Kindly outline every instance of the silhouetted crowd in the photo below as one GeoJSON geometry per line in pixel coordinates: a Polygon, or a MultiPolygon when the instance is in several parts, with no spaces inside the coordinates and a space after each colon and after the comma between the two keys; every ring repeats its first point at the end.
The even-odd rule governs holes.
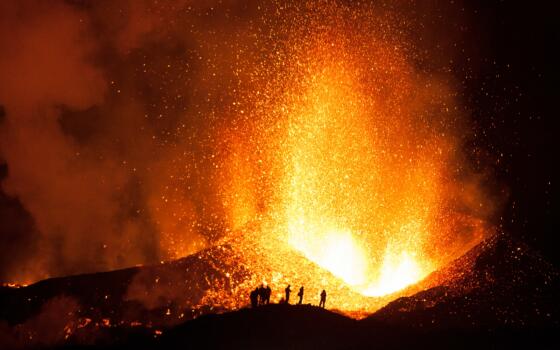
{"type": "MultiPolygon", "coordinates": [[[[261,305],[266,305],[270,303],[271,291],[272,293],[270,286],[265,286],[262,284],[250,292],[250,298],[251,306],[254,308],[261,305]]],[[[280,299],[280,304],[289,304],[290,302],[291,287],[289,284],[285,289],[285,298],[280,299]]],[[[319,307],[325,308],[327,292],[324,289],[320,294],[320,298],[319,307]]],[[[297,304],[300,305],[303,303],[304,292],[304,288],[305,287],[301,286],[297,295],[298,296],[298,300],[297,304]]]]}
{"type": "Polygon", "coordinates": [[[271,289],[269,286],[263,287],[265,286],[261,284],[261,286],[256,288],[250,294],[251,305],[252,307],[256,307],[259,305],[264,305],[269,304],[270,300],[271,293],[271,289]]]}

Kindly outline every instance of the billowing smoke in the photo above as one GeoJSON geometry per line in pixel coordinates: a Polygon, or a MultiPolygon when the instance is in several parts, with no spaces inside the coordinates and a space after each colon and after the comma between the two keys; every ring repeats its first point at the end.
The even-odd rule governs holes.
{"type": "MultiPolygon", "coordinates": [[[[209,245],[229,229],[235,229],[253,209],[228,216],[232,200],[246,201],[239,196],[253,197],[252,193],[235,193],[236,186],[245,188],[248,180],[221,166],[226,162],[238,162],[240,174],[245,162],[257,153],[246,156],[231,150],[230,144],[256,144],[251,140],[230,140],[220,138],[225,128],[248,128],[242,91],[249,90],[256,64],[276,51],[266,40],[279,17],[286,26],[289,14],[282,3],[243,1],[143,1],[127,0],[104,2],[81,0],[55,1],[25,0],[1,2],[0,10],[0,162],[1,195],[0,200],[0,280],[28,282],[49,276],[110,269],[180,257],[209,245]],[[225,177],[232,185],[223,187],[225,177]]],[[[403,22],[416,17],[412,25],[423,38],[417,50],[421,53],[427,47],[438,47],[437,59],[430,63],[442,71],[453,58],[453,40],[460,40],[460,29],[446,30],[446,39],[436,43],[433,34],[442,31],[431,18],[431,6],[411,11],[409,2],[402,2],[403,22]]],[[[380,13],[391,13],[391,6],[379,4],[380,13]]],[[[416,58],[423,64],[428,62],[420,55],[416,58]]]]}
{"type": "MultiPolygon", "coordinates": [[[[0,65],[0,74],[3,82],[0,95],[6,114],[2,126],[0,143],[3,157],[8,166],[8,175],[1,187],[9,195],[17,198],[31,215],[39,233],[35,247],[36,253],[28,255],[29,260],[17,261],[21,265],[12,277],[21,278],[19,271],[26,271],[32,263],[32,269],[48,273],[56,266],[63,272],[70,272],[73,266],[82,266],[107,259],[100,252],[104,238],[113,235],[116,228],[112,217],[115,213],[114,186],[124,186],[127,176],[113,159],[90,160],[88,154],[84,154],[78,140],[62,129],[63,111],[70,113],[87,110],[103,102],[108,86],[103,71],[93,64],[97,47],[89,22],[79,12],[64,4],[48,4],[40,2],[8,2],[2,4],[1,44],[3,52],[0,65]],[[111,173],[111,180],[100,177],[101,172],[111,173]],[[87,251],[78,248],[83,245],[90,247],[87,251]]],[[[15,248],[26,250],[30,248],[23,246],[15,248]]]]}
{"type": "Polygon", "coordinates": [[[19,216],[29,216],[29,224],[21,229],[2,222],[3,257],[17,263],[2,264],[1,278],[26,281],[46,276],[107,269],[171,258],[188,253],[204,244],[201,233],[214,225],[218,229],[221,223],[211,211],[208,171],[213,165],[211,150],[205,148],[211,136],[209,129],[220,88],[216,78],[208,70],[215,69],[221,81],[226,73],[206,52],[211,44],[207,39],[198,43],[189,24],[200,15],[212,11],[210,3],[194,7],[182,2],[161,6],[147,2],[125,1],[114,3],[80,2],[8,1],[1,4],[0,100],[4,110],[0,132],[1,157],[8,167],[1,187],[8,200],[20,202],[19,216]],[[208,224],[203,228],[197,225],[200,217],[208,224]],[[183,16],[181,23],[172,23],[183,16]]]}

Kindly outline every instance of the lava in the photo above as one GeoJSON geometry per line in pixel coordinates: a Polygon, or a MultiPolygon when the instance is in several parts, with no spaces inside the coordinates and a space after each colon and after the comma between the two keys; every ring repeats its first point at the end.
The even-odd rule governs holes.
{"type": "Polygon", "coordinates": [[[388,16],[379,14],[372,8],[358,9],[320,2],[302,9],[297,7],[289,25],[282,21],[278,25],[278,40],[273,32],[267,37],[275,51],[265,57],[252,77],[246,97],[254,107],[244,106],[237,124],[223,131],[230,152],[225,165],[228,175],[223,188],[228,188],[227,207],[233,231],[242,231],[239,250],[252,277],[236,291],[243,299],[256,284],[267,283],[282,291],[285,284],[303,284],[314,299],[322,288],[329,290],[329,300],[341,310],[352,311],[372,310],[379,307],[381,301],[413,284],[462,254],[490,233],[490,227],[473,207],[479,204],[485,193],[472,182],[474,175],[461,153],[461,132],[463,116],[452,79],[420,68],[414,46],[388,16]],[[304,265],[294,255],[300,256],[312,265],[304,265]]]}
{"type": "MultiPolygon", "coordinates": [[[[412,293],[415,283],[454,260],[493,232],[489,219],[494,211],[464,151],[470,129],[458,86],[448,70],[431,63],[443,61],[416,46],[414,30],[422,26],[394,9],[372,4],[347,5],[338,1],[287,2],[258,6],[259,14],[234,34],[236,39],[206,38],[209,33],[195,30],[201,50],[195,56],[202,66],[198,86],[195,80],[187,85],[198,108],[189,117],[198,121],[173,134],[177,141],[160,143],[166,154],[148,164],[150,182],[139,176],[138,186],[149,187],[146,206],[154,216],[161,261],[197,254],[207,260],[212,273],[203,274],[205,293],[201,300],[181,300],[180,304],[198,310],[208,306],[213,310],[234,309],[247,305],[249,292],[261,283],[272,286],[272,301],[281,301],[285,285],[305,286],[304,302],[318,303],[320,290],[328,291],[327,306],[347,312],[371,312],[403,293],[412,293]]],[[[131,283],[130,295],[142,294],[149,310],[163,299],[184,296],[184,285],[170,292],[161,286],[161,297],[131,283]]],[[[146,242],[128,237],[139,230],[142,221],[136,218],[122,242],[146,242]]],[[[146,284],[158,284],[159,278],[147,279],[146,284]]],[[[180,273],[168,275],[168,280],[179,279],[180,273]]],[[[104,243],[103,250],[118,249],[104,243]]],[[[142,210],[134,207],[134,212],[140,216],[142,210]]],[[[144,163],[140,154],[136,165],[144,163]]],[[[160,139],[149,132],[151,140],[160,139]]],[[[149,146],[139,148],[142,154],[149,146]]]]}

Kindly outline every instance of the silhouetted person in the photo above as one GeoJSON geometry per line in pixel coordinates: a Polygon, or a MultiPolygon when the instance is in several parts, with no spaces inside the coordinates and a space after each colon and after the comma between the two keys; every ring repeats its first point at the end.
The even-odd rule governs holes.
{"type": "Polygon", "coordinates": [[[290,293],[291,293],[290,285],[288,285],[285,290],[285,303],[288,304],[289,304],[290,293]]]}
{"type": "Polygon", "coordinates": [[[299,289],[298,296],[299,298],[298,305],[301,305],[303,300],[304,291],[304,287],[303,286],[299,289]]]}
{"type": "Polygon", "coordinates": [[[262,283],[260,287],[258,287],[258,294],[259,304],[264,306],[266,297],[265,294],[266,292],[263,284],[262,283]]]}
{"type": "Polygon", "coordinates": [[[268,286],[266,287],[264,293],[265,291],[265,300],[266,304],[269,304],[270,302],[271,293],[271,289],[270,286],[266,285],[268,286]]]}
{"type": "Polygon", "coordinates": [[[326,298],[327,294],[325,290],[323,290],[320,295],[320,302],[319,307],[325,308],[326,298]]]}
{"type": "Polygon", "coordinates": [[[250,296],[251,306],[254,308],[258,306],[258,290],[256,287],[252,292],[251,290],[250,296]]]}

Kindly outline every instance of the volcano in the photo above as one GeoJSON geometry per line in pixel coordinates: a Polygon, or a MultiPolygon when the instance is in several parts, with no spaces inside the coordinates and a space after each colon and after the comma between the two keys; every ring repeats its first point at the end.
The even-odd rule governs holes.
{"type": "MultiPolygon", "coordinates": [[[[241,306],[248,305],[248,295],[233,295],[237,285],[250,281],[251,275],[235,252],[235,242],[220,245],[185,258],[152,266],[143,266],[108,272],[53,278],[24,287],[1,287],[0,305],[4,343],[13,345],[26,339],[37,345],[120,345],[146,341],[179,344],[193,338],[198,340],[192,344],[203,344],[209,332],[220,332],[234,343],[247,345],[243,338],[251,328],[281,329],[295,334],[304,329],[315,336],[295,338],[310,344],[323,338],[319,335],[336,328],[337,342],[346,341],[353,345],[357,340],[367,343],[377,336],[365,336],[380,329],[387,329],[396,334],[404,329],[408,332],[486,332],[506,329],[527,330],[554,330],[560,328],[560,308],[557,300],[560,290],[560,272],[525,245],[502,234],[490,237],[462,256],[418,283],[393,296],[377,300],[381,309],[358,321],[355,314],[337,311],[337,304],[327,304],[335,313],[309,306],[273,305],[236,311],[229,299],[246,301],[241,306]],[[317,318],[317,323],[311,322],[308,318],[317,318]],[[219,289],[226,293],[214,293],[219,289]]],[[[316,270],[317,274],[328,278],[330,273],[295,253],[285,257],[316,270]]],[[[258,342],[258,337],[252,337],[252,342],[258,342]]],[[[215,339],[211,344],[219,346],[215,339]]],[[[291,344],[281,341],[284,346],[291,344]]]]}
{"type": "Polygon", "coordinates": [[[504,235],[496,235],[484,241],[463,256],[444,268],[432,274],[420,283],[422,292],[395,300],[373,314],[369,318],[391,323],[416,327],[452,328],[485,327],[501,327],[509,325],[517,327],[528,327],[559,326],[560,307],[557,299],[560,288],[559,271],[524,244],[510,239],[504,235]]]}

